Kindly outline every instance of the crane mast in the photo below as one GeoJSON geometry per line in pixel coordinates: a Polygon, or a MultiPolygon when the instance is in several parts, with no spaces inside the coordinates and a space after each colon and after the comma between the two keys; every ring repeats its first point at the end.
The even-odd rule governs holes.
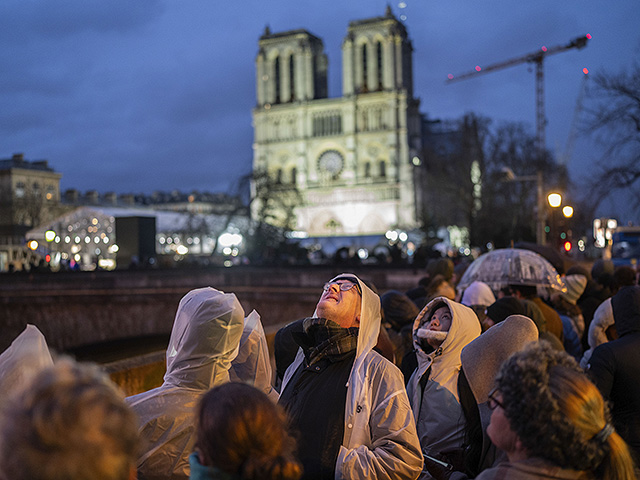
{"type": "MultiPolygon", "coordinates": [[[[539,160],[543,158],[546,141],[545,136],[546,124],[544,94],[544,59],[548,56],[576,48],[583,49],[592,35],[587,34],[576,38],[567,44],[548,48],[544,46],[540,49],[525,55],[489,65],[485,67],[476,66],[475,70],[458,75],[448,75],[447,84],[463,80],[524,63],[535,63],[535,90],[536,112],[536,150],[539,160]]],[[[537,174],[537,218],[536,235],[538,244],[545,244],[544,222],[545,222],[542,173],[540,169],[537,174]]]]}

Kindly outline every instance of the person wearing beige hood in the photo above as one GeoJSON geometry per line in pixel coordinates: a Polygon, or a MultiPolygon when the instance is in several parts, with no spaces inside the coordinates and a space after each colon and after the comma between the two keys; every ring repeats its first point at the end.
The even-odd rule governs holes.
{"type": "MultiPolygon", "coordinates": [[[[454,457],[459,456],[463,445],[465,420],[458,391],[458,379],[461,367],[461,350],[481,333],[480,323],[475,313],[468,307],[443,297],[438,297],[425,306],[415,320],[413,330],[413,341],[417,356],[418,366],[408,381],[407,390],[416,422],[418,435],[425,459],[435,458],[440,459],[448,457],[452,463],[456,463],[454,457]]],[[[421,478],[433,478],[427,471],[423,471],[421,478]]]]}

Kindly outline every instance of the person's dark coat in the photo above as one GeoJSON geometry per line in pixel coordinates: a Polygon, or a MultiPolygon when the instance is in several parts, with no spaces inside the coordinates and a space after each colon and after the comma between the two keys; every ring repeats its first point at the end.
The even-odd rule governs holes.
{"type": "Polygon", "coordinates": [[[600,345],[594,350],[587,367],[589,372],[605,399],[612,402],[612,413],[614,425],[617,431],[635,452],[636,460],[640,459],[640,296],[640,286],[635,285],[622,288],[611,300],[614,319],[619,338],[615,340],[600,345]]]}

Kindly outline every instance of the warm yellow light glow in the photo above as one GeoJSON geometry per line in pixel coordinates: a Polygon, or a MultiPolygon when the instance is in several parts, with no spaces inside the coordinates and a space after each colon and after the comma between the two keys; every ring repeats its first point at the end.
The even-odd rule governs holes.
{"type": "Polygon", "coordinates": [[[568,206],[564,206],[562,210],[563,214],[566,218],[569,218],[573,216],[574,210],[572,206],[566,205],[568,206]]]}
{"type": "Polygon", "coordinates": [[[51,242],[55,239],[56,235],[56,233],[52,230],[47,230],[45,233],[45,239],[47,242],[51,242]]]}
{"type": "Polygon", "coordinates": [[[562,197],[560,194],[556,193],[550,193],[547,198],[548,202],[551,207],[556,208],[560,206],[562,202],[562,197]]]}
{"type": "Polygon", "coordinates": [[[38,243],[36,240],[32,240],[28,242],[28,248],[34,251],[38,248],[38,243]]]}

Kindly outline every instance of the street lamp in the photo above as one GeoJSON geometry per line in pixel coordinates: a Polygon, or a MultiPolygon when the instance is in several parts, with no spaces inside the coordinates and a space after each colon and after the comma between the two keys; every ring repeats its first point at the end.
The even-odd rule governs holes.
{"type": "Polygon", "coordinates": [[[546,237],[544,225],[546,219],[543,195],[543,179],[542,170],[538,170],[536,175],[516,176],[510,168],[505,166],[501,170],[505,178],[505,181],[536,181],[536,210],[536,241],[538,245],[546,245],[546,237]]]}
{"type": "Polygon", "coordinates": [[[562,202],[562,196],[558,193],[550,193],[547,197],[548,202],[551,207],[556,208],[560,206],[562,202]]]}
{"type": "Polygon", "coordinates": [[[574,210],[572,206],[567,205],[563,207],[562,211],[565,218],[570,218],[573,216],[574,210]]]}

